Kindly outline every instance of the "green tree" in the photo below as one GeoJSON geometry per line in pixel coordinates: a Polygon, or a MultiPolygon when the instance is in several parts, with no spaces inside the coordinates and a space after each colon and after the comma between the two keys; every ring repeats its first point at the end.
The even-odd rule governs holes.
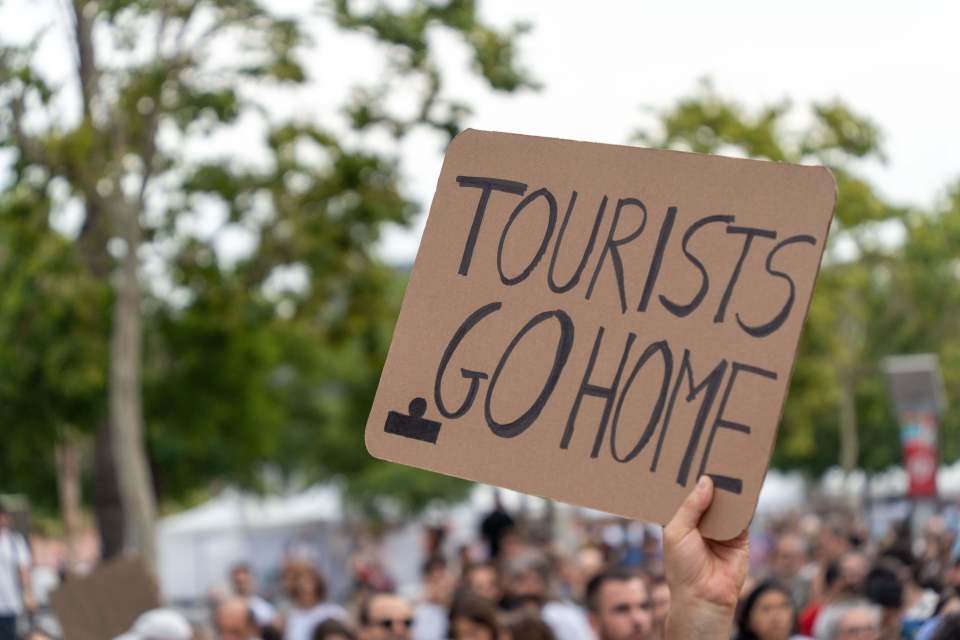
{"type": "MultiPolygon", "coordinates": [[[[654,146],[792,162],[821,164],[830,168],[839,183],[835,219],[803,334],[772,464],[818,472],[838,463],[848,470],[860,465],[874,470],[899,461],[899,442],[896,423],[889,410],[881,364],[882,356],[922,348],[938,350],[947,343],[928,343],[924,348],[918,340],[894,341],[892,333],[899,320],[892,317],[888,306],[897,293],[889,274],[913,273],[932,285],[921,272],[904,263],[903,253],[914,241],[913,227],[902,248],[884,241],[883,225],[908,220],[907,211],[885,200],[855,169],[860,160],[882,160],[881,135],[876,125],[838,101],[811,105],[806,126],[792,129],[787,123],[792,108],[787,100],[752,111],[718,93],[709,82],[702,83],[697,91],[660,113],[658,129],[639,133],[637,139],[654,146]],[[866,438],[870,447],[859,446],[866,438]]],[[[937,315],[927,316],[917,334],[926,334],[937,315]]]]}
{"type": "MultiPolygon", "coordinates": [[[[64,424],[97,435],[94,480],[99,524],[107,556],[125,544],[153,556],[154,478],[165,496],[182,496],[216,477],[254,483],[259,467],[278,454],[290,468],[363,476],[371,461],[362,450],[362,423],[390,336],[396,275],[371,253],[384,223],[406,224],[417,208],[402,192],[396,157],[366,150],[365,133],[383,127],[399,139],[417,126],[455,135],[467,107],[447,98],[428,35],[437,28],[459,33],[474,55],[475,71],[495,89],[514,90],[530,84],[515,64],[513,40],[520,28],[501,33],[483,24],[473,1],[415,2],[400,11],[379,4],[361,13],[348,1],[333,2],[317,15],[281,16],[254,0],[73,0],[68,3],[69,29],[51,29],[25,45],[14,44],[7,24],[0,49],[0,147],[16,151],[9,182],[0,192],[3,209],[26,220],[16,234],[36,233],[36,246],[53,246],[58,270],[35,267],[21,253],[11,252],[4,268],[13,283],[52,280],[42,304],[5,287],[1,307],[13,320],[31,312],[44,320],[31,327],[42,354],[57,353],[65,360],[35,363],[11,350],[2,355],[17,370],[4,392],[27,400],[62,391],[69,401],[51,405],[40,431],[30,431],[24,402],[12,406],[6,439],[51,451],[64,424]],[[389,69],[383,85],[358,88],[347,110],[357,136],[336,135],[336,127],[304,118],[276,122],[261,92],[296,100],[295,86],[314,81],[301,61],[313,51],[305,27],[317,19],[331,19],[343,30],[366,33],[381,46],[389,69]],[[183,233],[183,221],[212,205],[227,211],[225,224],[255,236],[255,250],[235,263],[225,261],[212,242],[183,233]],[[190,143],[236,129],[241,119],[257,121],[264,134],[260,163],[232,157],[198,158],[187,153],[190,143]],[[66,86],[52,86],[33,54],[44,37],[64,40],[76,57],[75,73],[66,86]],[[74,236],[66,237],[51,227],[51,213],[71,202],[82,208],[82,222],[74,236]],[[414,114],[401,116],[390,108],[389,95],[400,84],[423,88],[414,114]],[[274,287],[283,272],[306,275],[300,287],[274,287]],[[83,316],[66,331],[52,324],[57,313],[83,316]],[[71,110],[70,91],[79,95],[79,106],[71,110]],[[80,355],[103,348],[103,357],[80,355]],[[74,360],[91,369],[78,374],[74,360]]],[[[4,325],[3,343],[17,338],[17,324],[4,325]]]]}

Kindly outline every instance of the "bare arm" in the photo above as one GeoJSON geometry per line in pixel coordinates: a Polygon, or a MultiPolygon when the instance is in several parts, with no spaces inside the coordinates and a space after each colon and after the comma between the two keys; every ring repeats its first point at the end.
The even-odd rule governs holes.
{"type": "Polygon", "coordinates": [[[23,597],[23,601],[24,607],[29,611],[36,609],[36,602],[33,593],[29,567],[18,567],[18,569],[23,597]]]}
{"type": "Polygon", "coordinates": [[[731,541],[715,541],[704,538],[698,528],[701,517],[712,502],[714,489],[712,480],[704,475],[664,529],[664,556],[666,577],[671,593],[671,606],[666,623],[666,640],[728,640],[731,633],[737,600],[746,578],[748,566],[748,543],[747,530],[731,541]]]}

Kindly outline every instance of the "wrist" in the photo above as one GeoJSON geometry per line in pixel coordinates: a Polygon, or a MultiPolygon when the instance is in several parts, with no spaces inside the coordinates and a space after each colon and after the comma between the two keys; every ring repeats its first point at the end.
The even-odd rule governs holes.
{"type": "Polygon", "coordinates": [[[666,622],[665,640],[730,640],[735,612],[735,607],[725,606],[699,599],[680,596],[673,599],[666,622]]]}

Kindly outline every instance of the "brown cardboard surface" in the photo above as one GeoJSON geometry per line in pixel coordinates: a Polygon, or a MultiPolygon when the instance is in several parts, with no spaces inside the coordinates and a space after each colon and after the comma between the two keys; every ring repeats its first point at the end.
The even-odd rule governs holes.
{"type": "Polygon", "coordinates": [[[90,575],[67,581],[51,594],[51,605],[60,623],[65,640],[101,640],[113,638],[129,630],[138,616],[146,611],[160,606],[159,588],[155,579],[139,557],[121,557],[103,563],[90,575]]]}
{"type": "Polygon", "coordinates": [[[366,448],[375,457],[649,521],[666,523],[703,470],[715,478],[717,496],[702,525],[706,535],[723,540],[737,535],[751,520],[773,447],[800,334],[816,278],[836,199],[835,181],[825,168],[467,130],[449,146],[366,430],[366,448]]]}

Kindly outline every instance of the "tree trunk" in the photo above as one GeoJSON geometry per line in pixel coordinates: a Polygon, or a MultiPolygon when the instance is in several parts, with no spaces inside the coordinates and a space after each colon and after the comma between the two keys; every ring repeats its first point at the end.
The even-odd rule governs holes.
{"type": "Polygon", "coordinates": [[[93,505],[100,542],[100,555],[102,560],[107,560],[120,554],[124,548],[124,515],[113,457],[109,420],[104,420],[98,427],[94,443],[93,496],[93,505]]]}
{"type": "Polygon", "coordinates": [[[110,370],[109,403],[112,449],[124,512],[125,548],[139,552],[150,566],[155,564],[154,520],[155,516],[154,494],[148,468],[143,423],[141,389],[142,341],[142,317],[141,312],[142,292],[139,280],[138,257],[141,233],[137,209],[123,205],[122,210],[115,212],[118,236],[125,241],[126,251],[119,264],[114,283],[116,296],[113,308],[110,348],[110,370]]]}
{"type": "Polygon", "coordinates": [[[842,372],[840,376],[840,397],[841,467],[848,476],[856,467],[859,457],[859,445],[855,399],[855,392],[853,376],[847,372],[842,372]]]}
{"type": "Polygon", "coordinates": [[[77,553],[77,537],[80,532],[81,496],[80,471],[80,447],[76,437],[66,434],[61,442],[55,446],[55,455],[57,474],[58,495],[60,506],[60,511],[65,530],[67,572],[71,574],[75,573],[79,560],[77,553]]]}

